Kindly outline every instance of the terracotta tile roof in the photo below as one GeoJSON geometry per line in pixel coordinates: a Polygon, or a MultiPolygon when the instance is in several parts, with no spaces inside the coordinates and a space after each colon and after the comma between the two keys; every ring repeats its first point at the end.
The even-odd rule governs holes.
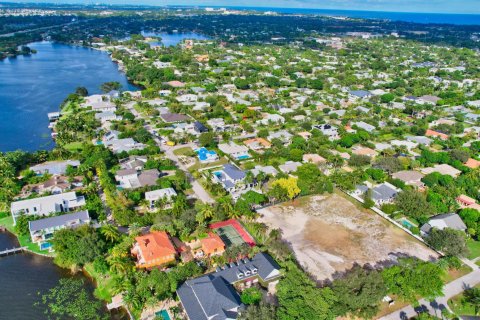
{"type": "Polygon", "coordinates": [[[449,137],[448,135],[443,133],[439,132],[429,129],[427,130],[426,131],[425,136],[430,137],[437,137],[443,140],[447,140],[449,137]]]}
{"type": "Polygon", "coordinates": [[[477,160],[472,158],[469,158],[465,164],[465,166],[466,166],[472,169],[476,169],[476,168],[480,167],[480,161],[477,160]]]}
{"type": "Polygon", "coordinates": [[[205,254],[209,255],[216,252],[223,252],[225,248],[225,245],[221,239],[218,235],[212,232],[210,232],[207,238],[201,239],[200,240],[200,241],[202,245],[202,250],[203,250],[205,254]]]}
{"type": "Polygon", "coordinates": [[[146,235],[137,237],[135,239],[137,242],[140,250],[146,262],[152,261],[157,259],[161,259],[176,253],[175,247],[173,245],[167,233],[163,231],[155,231],[146,235]]]}

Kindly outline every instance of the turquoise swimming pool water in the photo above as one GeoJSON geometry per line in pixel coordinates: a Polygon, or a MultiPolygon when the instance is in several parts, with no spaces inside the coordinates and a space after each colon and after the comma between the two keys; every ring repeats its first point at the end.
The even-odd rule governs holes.
{"type": "Polygon", "coordinates": [[[165,320],[171,320],[171,319],[167,311],[166,310],[163,310],[156,312],[155,315],[160,317],[164,319],[165,320]]]}

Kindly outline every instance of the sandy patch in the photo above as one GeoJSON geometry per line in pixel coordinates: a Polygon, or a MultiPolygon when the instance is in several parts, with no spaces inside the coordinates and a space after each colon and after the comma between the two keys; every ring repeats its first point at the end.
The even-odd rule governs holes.
{"type": "Polygon", "coordinates": [[[399,256],[414,256],[424,260],[436,258],[437,254],[409,235],[374,213],[356,207],[353,203],[339,195],[334,194],[327,196],[314,196],[307,198],[303,198],[297,203],[289,203],[271,207],[258,211],[262,216],[259,220],[274,228],[280,228],[284,239],[290,243],[299,261],[303,267],[319,280],[335,278],[335,273],[340,273],[350,268],[356,263],[361,265],[368,264],[375,266],[389,265],[399,256]]]}

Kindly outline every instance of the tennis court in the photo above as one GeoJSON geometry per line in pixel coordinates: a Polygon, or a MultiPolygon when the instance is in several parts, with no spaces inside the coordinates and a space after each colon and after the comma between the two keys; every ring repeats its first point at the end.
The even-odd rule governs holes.
{"type": "Polygon", "coordinates": [[[221,227],[215,230],[227,247],[234,245],[240,245],[244,242],[242,238],[236,231],[232,226],[224,226],[226,227],[221,227]]]}
{"type": "Polygon", "coordinates": [[[255,241],[253,239],[243,227],[239,222],[234,219],[229,220],[212,224],[210,227],[212,229],[218,234],[227,247],[234,245],[239,245],[243,243],[248,243],[252,248],[255,244],[255,241]]]}

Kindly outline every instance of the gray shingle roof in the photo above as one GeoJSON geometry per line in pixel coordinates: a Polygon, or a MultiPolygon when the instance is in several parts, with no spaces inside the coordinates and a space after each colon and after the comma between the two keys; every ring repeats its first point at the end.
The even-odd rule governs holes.
{"type": "Polygon", "coordinates": [[[263,253],[259,253],[251,259],[240,260],[236,263],[232,263],[224,268],[217,268],[216,272],[194,279],[187,281],[178,288],[177,293],[190,320],[218,320],[235,319],[239,308],[243,306],[237,293],[232,284],[256,274],[262,279],[266,281],[279,276],[279,265],[267,254],[263,253]],[[250,274],[239,277],[240,272],[244,274],[248,269],[250,274]]]}
{"type": "Polygon", "coordinates": [[[225,166],[224,164],[223,170],[227,176],[228,175],[231,179],[236,180],[240,180],[244,179],[246,175],[245,172],[244,172],[233,165],[231,164],[226,164],[225,166]]]}
{"type": "Polygon", "coordinates": [[[57,216],[47,218],[33,221],[29,221],[29,227],[31,232],[39,231],[44,229],[63,226],[73,221],[78,220],[85,222],[90,220],[88,211],[80,211],[74,213],[57,216]]]}

